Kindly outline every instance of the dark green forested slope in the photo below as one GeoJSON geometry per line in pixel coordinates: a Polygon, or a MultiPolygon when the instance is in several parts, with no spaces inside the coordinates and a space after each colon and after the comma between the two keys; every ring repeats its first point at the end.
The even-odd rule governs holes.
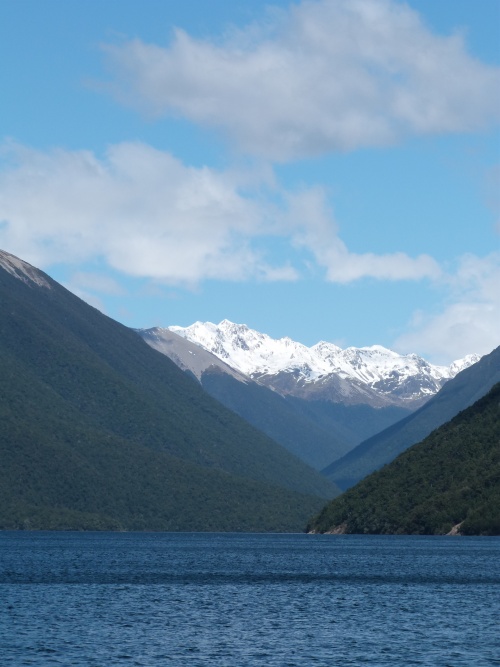
{"type": "Polygon", "coordinates": [[[40,272],[49,287],[20,279],[0,268],[0,527],[23,524],[38,527],[108,527],[200,530],[209,529],[295,530],[307,504],[318,505],[317,497],[335,496],[335,487],[286,451],[212,399],[166,357],[148,347],[136,333],[99,313],[40,272]]]}
{"type": "Polygon", "coordinates": [[[308,530],[320,532],[407,534],[445,534],[460,523],[458,531],[463,534],[500,535],[500,384],[496,384],[486,396],[429,435],[423,442],[412,447],[382,469],[374,473],[333,501],[309,524],[308,530]]]}
{"type": "Polygon", "coordinates": [[[154,450],[131,439],[121,438],[110,431],[94,427],[50,388],[41,384],[34,374],[3,358],[0,379],[1,408],[0,435],[0,528],[171,530],[298,530],[300,517],[307,521],[306,506],[313,510],[323,503],[318,498],[260,482],[237,477],[220,470],[210,469],[178,459],[161,450],[154,450]]]}
{"type": "Polygon", "coordinates": [[[493,385],[500,381],[500,346],[489,354],[482,357],[477,363],[461,372],[454,378],[446,383],[441,390],[419,409],[410,415],[376,435],[366,440],[349,452],[343,457],[332,463],[321,472],[343,489],[351,487],[372,472],[389,462],[409,447],[419,442],[439,426],[450,420],[460,411],[471,405],[490,390],[493,385]]]}

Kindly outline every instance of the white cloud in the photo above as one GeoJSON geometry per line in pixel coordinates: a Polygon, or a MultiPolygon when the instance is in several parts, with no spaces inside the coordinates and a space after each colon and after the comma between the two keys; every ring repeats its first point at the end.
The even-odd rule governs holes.
{"type": "Polygon", "coordinates": [[[447,363],[471,353],[485,354],[490,352],[500,344],[500,253],[494,253],[483,258],[469,255],[462,258],[456,274],[447,278],[449,293],[447,302],[439,313],[433,314],[419,312],[415,313],[408,332],[399,337],[393,347],[402,351],[417,350],[423,355],[440,363],[447,363]]]}
{"type": "Polygon", "coordinates": [[[83,290],[90,290],[94,292],[116,296],[122,295],[126,292],[124,290],[117,281],[109,276],[99,273],[94,273],[83,271],[78,271],[71,274],[70,283],[74,292],[76,288],[83,290]]]}
{"type": "Polygon", "coordinates": [[[498,119],[500,106],[500,69],[482,63],[468,55],[462,35],[442,36],[432,33],[416,12],[404,3],[391,0],[305,0],[285,11],[274,11],[260,24],[235,32],[218,41],[198,40],[177,29],[169,46],[147,44],[138,39],[104,47],[117,78],[109,86],[120,99],[155,115],[170,114],[183,116],[197,123],[223,129],[243,151],[277,160],[286,160],[361,147],[392,144],[405,136],[477,130],[498,119]]]}
{"type": "Polygon", "coordinates": [[[314,188],[298,194],[288,195],[290,214],[297,227],[293,240],[296,245],[307,248],[314,256],[317,263],[325,269],[327,280],[337,283],[348,283],[363,278],[373,278],[383,280],[418,280],[426,278],[437,279],[442,271],[436,261],[428,255],[423,255],[413,258],[401,252],[379,255],[368,253],[359,254],[350,252],[339,236],[332,212],[328,208],[325,193],[321,188],[314,188]]]}
{"type": "MultiPolygon", "coordinates": [[[[153,279],[170,284],[195,284],[205,279],[289,281],[299,278],[298,266],[306,251],[325,272],[327,281],[346,283],[365,277],[387,280],[436,278],[440,269],[431,257],[412,258],[402,253],[382,255],[351,253],[339,237],[333,214],[328,209],[325,192],[319,187],[292,194],[279,189],[269,171],[248,173],[186,167],[171,155],[140,143],[124,143],[109,147],[105,157],[100,159],[90,152],[57,150],[45,153],[14,145],[7,146],[5,152],[11,160],[0,174],[0,246],[43,268],[56,263],[77,265],[96,259],[125,274],[153,279]],[[288,248],[288,259],[277,264],[257,249],[276,237],[288,248]]],[[[103,293],[117,289],[115,284],[96,282],[96,277],[80,274],[74,282],[80,290],[97,289],[103,293]]]]}
{"type": "Polygon", "coordinates": [[[263,257],[252,248],[252,238],[274,233],[266,217],[266,207],[239,193],[239,176],[206,168],[195,169],[185,166],[169,154],[139,143],[124,143],[110,147],[102,161],[89,151],[73,152],[60,150],[44,153],[11,144],[6,150],[11,161],[0,176],[0,245],[40,266],[59,262],[76,264],[99,257],[110,266],[126,274],[157,279],[170,283],[194,283],[207,278],[239,280],[255,277],[265,280],[295,279],[295,271],[289,266],[269,266],[263,257]]]}

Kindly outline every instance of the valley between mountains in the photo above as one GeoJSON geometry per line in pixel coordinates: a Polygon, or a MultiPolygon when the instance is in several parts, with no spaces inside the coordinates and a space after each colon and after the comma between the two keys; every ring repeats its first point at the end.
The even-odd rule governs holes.
{"type": "MultiPolygon", "coordinates": [[[[342,349],[326,341],[309,348],[288,338],[278,340],[226,319],[218,325],[198,322],[187,328],[131,330],[89,306],[41,271],[9,253],[0,250],[0,415],[0,529],[57,529],[235,531],[302,531],[314,514],[323,517],[313,530],[328,533],[327,516],[343,525],[339,513],[318,514],[330,499],[338,502],[382,467],[387,475],[401,455],[481,399],[500,381],[500,348],[481,358],[472,354],[446,367],[436,366],[415,355],[401,355],[379,346],[342,349]]],[[[471,505],[452,500],[458,508],[452,519],[408,524],[417,532],[442,532],[452,520],[473,532],[491,532],[496,516],[493,510],[487,528],[478,518],[477,496],[487,509],[495,496],[481,490],[481,465],[488,465],[488,488],[498,489],[500,474],[494,477],[500,449],[495,429],[498,419],[494,403],[486,409],[475,409],[474,421],[488,421],[488,450],[477,456],[471,505]]],[[[360,522],[349,524],[354,532],[371,532],[360,522]]],[[[398,527],[381,520],[381,526],[398,533],[398,527]]],[[[431,469],[433,452],[424,455],[431,469]]]]}
{"type": "Polygon", "coordinates": [[[187,328],[174,326],[137,331],[147,343],[173,360],[179,367],[195,376],[206,391],[313,467],[322,470],[354,449],[361,443],[406,417],[423,405],[461,371],[479,361],[479,355],[470,355],[446,367],[433,365],[414,354],[401,355],[380,346],[342,349],[332,343],[320,342],[311,348],[286,338],[275,340],[246,326],[225,320],[218,324],[198,322],[187,328]]]}

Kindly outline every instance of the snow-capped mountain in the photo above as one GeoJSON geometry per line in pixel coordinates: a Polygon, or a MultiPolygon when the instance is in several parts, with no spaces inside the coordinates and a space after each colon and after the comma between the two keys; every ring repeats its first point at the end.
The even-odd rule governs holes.
{"type": "Polygon", "coordinates": [[[334,344],[322,341],[310,348],[287,337],[276,340],[267,335],[251,329],[245,325],[224,320],[217,325],[209,322],[197,322],[188,327],[170,326],[170,330],[210,352],[233,368],[283,394],[348,403],[367,403],[374,406],[393,404],[417,407],[437,392],[445,382],[480,359],[479,355],[470,355],[447,366],[433,365],[415,354],[402,355],[378,345],[367,347],[342,349],[334,344]]]}

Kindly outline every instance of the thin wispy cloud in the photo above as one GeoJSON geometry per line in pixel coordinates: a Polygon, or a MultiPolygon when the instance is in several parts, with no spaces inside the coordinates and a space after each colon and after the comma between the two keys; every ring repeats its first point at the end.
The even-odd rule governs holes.
{"type": "Polygon", "coordinates": [[[138,39],[103,46],[115,75],[108,87],[119,100],[138,107],[152,116],[178,115],[200,124],[222,130],[242,151],[273,160],[285,161],[337,151],[347,151],[363,147],[390,145],[408,136],[474,131],[488,126],[500,117],[500,69],[482,63],[469,55],[462,34],[435,35],[408,5],[390,0],[306,0],[285,10],[269,12],[267,19],[241,30],[235,30],[218,40],[200,40],[177,28],[167,45],[147,43],[138,39]]]}
{"type": "Polygon", "coordinates": [[[419,349],[431,359],[455,359],[472,352],[485,355],[500,344],[500,253],[494,253],[482,258],[472,255],[462,257],[455,272],[442,278],[443,283],[447,290],[447,296],[439,312],[432,313],[420,311],[416,312],[409,326],[409,330],[395,341],[394,348],[402,350],[419,349]]]}
{"type": "Polygon", "coordinates": [[[109,276],[101,273],[97,273],[82,271],[76,271],[71,275],[70,282],[72,286],[82,289],[86,289],[99,292],[99,293],[117,296],[123,295],[125,291],[121,285],[116,280],[109,276]]]}
{"type": "MultiPolygon", "coordinates": [[[[331,282],[345,284],[364,278],[393,281],[406,280],[437,279],[441,273],[438,263],[428,255],[421,255],[414,258],[402,252],[381,254],[369,253],[354,253],[350,251],[339,235],[339,229],[335,221],[333,212],[329,207],[325,191],[320,186],[301,193],[289,194],[290,216],[295,221],[297,229],[292,241],[295,245],[306,248],[312,253],[318,265],[325,269],[325,279],[331,282]]],[[[365,223],[375,226],[379,223],[373,219],[365,223]]]]}

